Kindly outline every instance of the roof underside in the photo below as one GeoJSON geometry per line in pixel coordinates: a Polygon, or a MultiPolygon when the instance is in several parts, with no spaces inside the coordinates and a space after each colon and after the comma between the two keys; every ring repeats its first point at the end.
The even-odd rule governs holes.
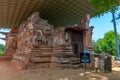
{"type": "Polygon", "coordinates": [[[78,22],[82,16],[88,13],[93,14],[95,11],[94,7],[86,0],[0,0],[0,27],[9,28],[17,26],[19,26],[20,23],[27,19],[27,17],[31,15],[34,12],[39,11],[40,13],[41,18],[48,20],[48,22],[56,27],[61,26],[69,26],[74,24],[78,22]]]}

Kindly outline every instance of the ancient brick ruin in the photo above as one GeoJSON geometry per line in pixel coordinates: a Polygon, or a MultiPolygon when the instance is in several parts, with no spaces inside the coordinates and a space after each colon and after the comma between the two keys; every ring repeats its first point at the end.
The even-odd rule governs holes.
{"type": "Polygon", "coordinates": [[[9,58],[13,61],[12,62],[19,66],[21,68],[30,68],[49,67],[79,67],[80,65],[80,54],[84,48],[86,48],[90,50],[92,54],[94,51],[93,52],[92,41],[92,31],[93,27],[89,27],[88,25],[89,21],[88,16],[85,17],[82,23],[82,20],[81,22],[78,26],[73,26],[65,28],[61,27],[55,28],[46,21],[48,20],[41,19],[38,12],[36,12],[31,15],[31,16],[27,18],[27,20],[22,23],[19,27],[16,27],[12,28],[10,32],[6,34],[6,41],[5,52],[3,56],[6,55],[6,57],[9,53],[10,57],[7,58],[9,58]],[[80,26],[81,23],[84,24],[83,26],[80,26]]]}
{"type": "Polygon", "coordinates": [[[17,46],[17,40],[16,42],[17,38],[16,40],[17,36],[17,31],[16,29],[14,33],[14,29],[16,28],[10,29],[12,30],[8,33],[9,32],[0,32],[1,34],[5,35],[5,38],[1,38],[6,41],[6,43],[4,51],[4,55],[2,55],[0,56],[0,60],[11,60],[13,58],[13,54],[16,52],[17,46]]]}

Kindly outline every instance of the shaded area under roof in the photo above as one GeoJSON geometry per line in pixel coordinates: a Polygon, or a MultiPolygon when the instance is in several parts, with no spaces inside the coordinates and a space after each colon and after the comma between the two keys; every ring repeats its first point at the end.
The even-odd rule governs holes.
{"type": "Polygon", "coordinates": [[[56,27],[63,26],[68,26],[73,25],[79,22],[82,16],[89,13],[90,14],[93,16],[97,11],[98,10],[94,8],[92,4],[90,4],[88,0],[0,0],[0,27],[7,28],[16,27],[14,26],[19,26],[20,23],[26,20],[28,16],[29,16],[34,12],[39,11],[40,13],[41,18],[44,18],[42,19],[48,20],[48,22],[56,27]]]}
{"type": "Polygon", "coordinates": [[[93,6],[86,0],[0,0],[0,27],[9,28],[16,26],[18,26],[22,21],[26,20],[28,16],[32,14],[34,12],[39,11],[40,13],[41,18],[48,20],[49,23],[55,26],[67,26],[72,25],[78,22],[82,16],[88,13],[93,14],[94,11],[95,13],[95,10],[93,6]]]}

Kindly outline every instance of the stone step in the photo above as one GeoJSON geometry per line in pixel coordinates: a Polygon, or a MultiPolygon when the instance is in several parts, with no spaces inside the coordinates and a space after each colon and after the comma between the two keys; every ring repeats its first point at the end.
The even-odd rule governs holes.
{"type": "Polygon", "coordinates": [[[65,49],[61,50],[65,52],[66,51],[74,52],[73,51],[72,49],[68,50],[65,49]]]}
{"type": "Polygon", "coordinates": [[[26,68],[30,69],[34,69],[45,68],[49,68],[50,67],[50,63],[41,63],[37,64],[35,63],[31,63],[27,65],[26,68]]]}
{"type": "Polygon", "coordinates": [[[26,64],[23,62],[19,60],[14,59],[13,58],[12,63],[20,69],[35,69],[40,68],[49,67],[50,63],[50,59],[41,59],[41,62],[40,59],[34,59],[31,61],[30,59],[31,62],[26,64]]]}
{"type": "Polygon", "coordinates": [[[50,57],[43,57],[45,58],[41,57],[42,58],[38,57],[32,57],[34,58],[30,58],[30,62],[35,63],[48,63],[52,60],[51,59],[50,57]]]}
{"type": "Polygon", "coordinates": [[[79,64],[74,65],[72,64],[63,64],[53,63],[52,62],[51,67],[55,68],[54,67],[64,68],[68,68],[77,69],[81,67],[81,65],[79,64]]]}
{"type": "Polygon", "coordinates": [[[71,50],[53,50],[53,52],[72,52],[73,54],[73,51],[71,50]]]}
{"type": "Polygon", "coordinates": [[[0,55],[0,60],[4,60],[9,61],[12,59],[12,55],[0,55]]]}
{"type": "Polygon", "coordinates": [[[30,50],[52,50],[52,48],[33,48],[30,50]]]}
{"type": "Polygon", "coordinates": [[[31,50],[31,53],[34,53],[32,52],[37,53],[45,53],[43,52],[48,53],[52,53],[52,50],[31,50]]]}
{"type": "Polygon", "coordinates": [[[32,46],[33,48],[44,47],[53,47],[49,45],[36,45],[36,44],[32,46]]]}
{"type": "Polygon", "coordinates": [[[51,51],[58,52],[56,51],[61,52],[73,52],[73,50],[53,50],[51,51]]]}
{"type": "Polygon", "coordinates": [[[72,50],[72,48],[53,48],[53,50],[72,50]]]}
{"type": "Polygon", "coordinates": [[[30,49],[38,49],[43,50],[47,49],[48,50],[53,48],[51,47],[46,46],[44,47],[33,47],[30,49]]]}
{"type": "Polygon", "coordinates": [[[72,49],[72,47],[59,47],[55,46],[55,47],[52,48],[54,49],[72,49]]]}
{"type": "Polygon", "coordinates": [[[25,69],[25,64],[22,62],[18,60],[13,59],[11,62],[17,67],[20,69],[25,69]]]}
{"type": "Polygon", "coordinates": [[[79,58],[71,57],[52,57],[51,60],[53,62],[59,63],[62,64],[60,63],[67,64],[69,63],[70,64],[79,64],[80,63],[80,59],[79,58]]]}
{"type": "Polygon", "coordinates": [[[51,53],[31,53],[31,56],[36,57],[51,57],[51,53]]]}
{"type": "Polygon", "coordinates": [[[70,55],[74,55],[73,52],[52,52],[55,54],[59,54],[70,55]]]}
{"type": "Polygon", "coordinates": [[[25,56],[16,56],[18,55],[14,56],[14,60],[20,61],[23,62],[26,60],[25,56]]]}
{"type": "Polygon", "coordinates": [[[73,57],[75,57],[75,54],[71,53],[55,53],[51,56],[58,57],[63,57],[67,58],[68,56],[68,58],[73,57]]]}

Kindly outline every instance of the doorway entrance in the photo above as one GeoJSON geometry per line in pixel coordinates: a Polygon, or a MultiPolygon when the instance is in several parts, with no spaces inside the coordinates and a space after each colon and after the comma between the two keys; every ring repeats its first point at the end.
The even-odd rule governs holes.
{"type": "Polygon", "coordinates": [[[73,51],[73,52],[76,56],[76,57],[80,58],[80,54],[83,50],[83,30],[72,28],[66,28],[65,32],[68,32],[70,34],[71,38],[71,43],[73,51]]]}

